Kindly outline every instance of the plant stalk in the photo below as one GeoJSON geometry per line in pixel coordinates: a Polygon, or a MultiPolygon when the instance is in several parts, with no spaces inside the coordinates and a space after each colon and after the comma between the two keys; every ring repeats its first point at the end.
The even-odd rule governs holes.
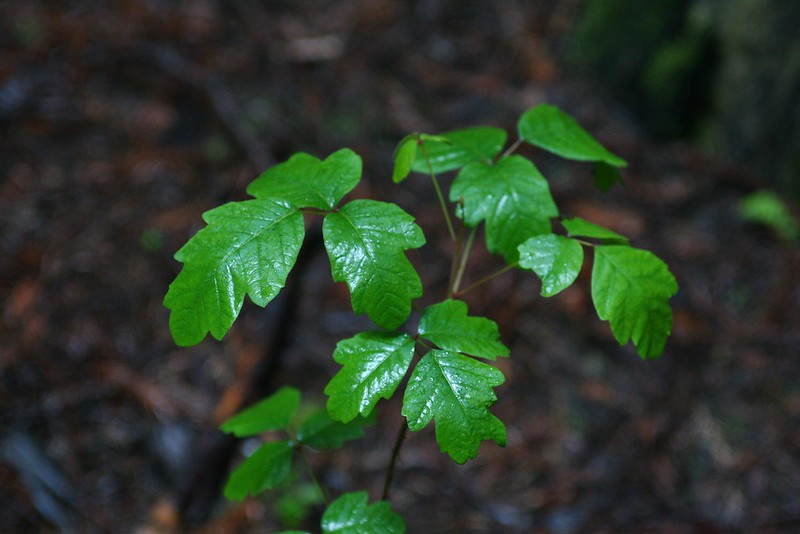
{"type": "Polygon", "coordinates": [[[424,143],[419,142],[419,146],[426,161],[433,184],[441,207],[443,212],[451,239],[454,241],[456,240],[456,235],[448,209],[438,181],[434,172],[429,158],[427,152],[424,147],[424,143]]]}
{"type": "Polygon", "coordinates": [[[407,423],[404,421],[398,434],[393,448],[389,464],[387,470],[381,500],[388,501],[392,481],[395,467],[398,457],[408,429],[407,423]]]}
{"type": "Polygon", "coordinates": [[[448,288],[448,298],[453,298],[453,287],[460,258],[462,249],[463,241],[464,225],[462,224],[459,229],[458,236],[452,258],[447,288],[448,288]]]}
{"type": "Polygon", "coordinates": [[[470,228],[470,232],[460,258],[460,261],[456,275],[452,285],[451,294],[452,296],[457,294],[465,272],[468,260],[477,230],[477,226],[470,228]]]}

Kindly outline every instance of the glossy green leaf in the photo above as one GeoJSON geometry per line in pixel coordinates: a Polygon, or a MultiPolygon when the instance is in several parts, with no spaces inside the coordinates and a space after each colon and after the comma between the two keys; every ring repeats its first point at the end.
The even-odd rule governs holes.
{"type": "Polygon", "coordinates": [[[247,189],[248,194],[258,198],[283,200],[297,208],[314,208],[325,210],[334,208],[342,198],[356,186],[360,179],[362,171],[362,159],[350,149],[341,149],[331,155],[323,161],[306,153],[297,153],[285,162],[271,167],[250,184],[247,189]]]}
{"type": "Polygon", "coordinates": [[[568,219],[563,219],[561,223],[571,237],[575,237],[592,238],[601,240],[606,244],[629,244],[628,238],[599,225],[590,222],[578,217],[568,219]]]}
{"type": "Polygon", "coordinates": [[[407,372],[414,353],[415,340],[408,335],[383,332],[367,332],[339,342],[332,356],[336,362],[344,366],[334,377],[324,390],[329,397],[327,404],[328,412],[333,419],[348,422],[360,414],[366,416],[370,414],[380,398],[389,399],[407,372]]]}
{"type": "Polygon", "coordinates": [[[499,370],[487,364],[455,352],[433,349],[420,360],[411,376],[404,397],[402,413],[407,419],[409,428],[413,431],[421,430],[434,418],[436,427],[436,438],[441,450],[449,455],[456,463],[463,463],[477,455],[479,444],[489,438],[504,447],[506,440],[505,426],[487,408],[497,400],[492,388],[503,383],[504,377],[499,370]]]}
{"type": "Polygon", "coordinates": [[[459,173],[450,190],[450,200],[456,202],[463,197],[464,203],[462,215],[468,226],[475,226],[482,221],[486,220],[486,240],[489,251],[502,254],[510,264],[518,260],[518,246],[532,236],[551,232],[550,218],[558,216],[558,210],[552,198],[547,181],[530,161],[520,156],[511,156],[500,160],[494,165],[475,163],[465,166],[459,173]]]}
{"type": "Polygon", "coordinates": [[[473,162],[490,160],[500,153],[506,141],[507,134],[504,130],[492,127],[479,126],[443,133],[436,137],[446,138],[448,142],[434,140],[434,136],[422,136],[424,150],[418,150],[412,169],[416,172],[427,174],[430,172],[425,156],[426,154],[434,173],[439,173],[457,169],[473,162]]]}
{"type": "Polygon", "coordinates": [[[225,421],[220,427],[223,432],[230,433],[238,437],[244,437],[256,435],[269,430],[281,430],[287,428],[300,402],[300,392],[296,389],[288,386],[282,388],[254,405],[242,411],[225,421]]]}
{"type": "Polygon", "coordinates": [[[583,249],[580,243],[570,238],[553,234],[532,237],[519,247],[520,256],[519,265],[523,268],[534,271],[539,277],[542,283],[541,295],[546,297],[550,297],[569,287],[577,277],[583,264],[583,249]]]}
{"type": "Polygon", "coordinates": [[[235,470],[231,474],[224,488],[224,495],[228,500],[241,501],[249,495],[256,495],[268,489],[276,488],[286,479],[290,471],[293,450],[289,440],[264,443],[235,470]]]}
{"type": "Polygon", "coordinates": [[[389,503],[385,501],[381,501],[368,505],[368,494],[364,492],[355,492],[345,494],[333,501],[323,514],[322,521],[322,534],[402,534],[407,529],[404,520],[398,515],[393,512],[389,503]]]}
{"type": "Polygon", "coordinates": [[[544,104],[540,104],[530,109],[523,114],[518,123],[518,129],[520,138],[529,143],[544,149],[564,158],[581,161],[603,162],[616,167],[627,167],[626,162],[606,149],[590,134],[585,130],[570,116],[555,106],[544,104]]]}
{"type": "Polygon", "coordinates": [[[595,187],[602,192],[608,192],[616,183],[624,183],[622,176],[618,168],[601,161],[594,164],[593,171],[593,179],[595,187]]]}
{"type": "Polygon", "coordinates": [[[632,339],[640,355],[644,358],[655,358],[661,354],[672,327],[672,311],[667,301],[678,291],[677,282],[663,261],[649,251],[618,245],[596,246],[592,278],[592,298],[599,317],[610,322],[611,329],[617,341],[623,345],[632,339]]]}
{"type": "Polygon", "coordinates": [[[341,448],[344,442],[359,439],[364,436],[363,427],[372,424],[372,420],[360,416],[346,423],[332,420],[325,409],[321,409],[308,417],[302,424],[298,430],[297,435],[298,440],[305,445],[318,449],[341,448]]]}
{"type": "Polygon", "coordinates": [[[448,299],[440,303],[427,307],[423,312],[419,325],[418,332],[420,336],[434,343],[441,349],[463,353],[493,360],[499,356],[509,356],[509,349],[502,344],[497,325],[494,321],[481,317],[469,317],[467,304],[459,300],[448,299]]]}
{"type": "Polygon", "coordinates": [[[356,314],[366,313],[378,325],[387,329],[396,329],[408,318],[411,308],[411,301],[422,295],[422,286],[419,276],[404,254],[404,250],[421,247],[425,242],[424,235],[411,216],[394,204],[368,200],[354,200],[339,210],[326,216],[323,225],[323,237],[330,260],[334,281],[346,281],[350,289],[353,308],[356,314]]]}
{"type": "Polygon", "coordinates": [[[398,145],[394,153],[393,182],[398,183],[402,182],[410,173],[417,154],[419,134],[410,134],[402,139],[398,145]]]}
{"type": "Polygon", "coordinates": [[[209,332],[217,339],[221,339],[229,329],[240,311],[246,293],[258,306],[264,306],[273,299],[284,285],[289,272],[295,263],[304,235],[303,215],[286,202],[265,199],[229,203],[207,212],[202,216],[208,225],[191,238],[175,255],[176,260],[184,263],[184,267],[170,287],[163,304],[171,310],[170,327],[174,340],[178,345],[185,346],[196,344],[209,332]]]}

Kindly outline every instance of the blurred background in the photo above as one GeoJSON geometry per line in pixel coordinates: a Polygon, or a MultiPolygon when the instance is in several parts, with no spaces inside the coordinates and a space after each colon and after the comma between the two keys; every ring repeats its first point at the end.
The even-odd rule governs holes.
{"type": "MultiPolygon", "coordinates": [[[[322,506],[306,475],[299,471],[293,484],[238,505],[221,499],[221,483],[249,446],[219,434],[215,427],[239,408],[287,383],[301,389],[309,402],[323,404],[322,389],[337,369],[330,356],[337,340],[371,327],[364,317],[353,317],[346,287],[332,284],[326,255],[313,231],[282,295],[263,310],[248,304],[226,340],[179,350],[170,339],[163,295],[181,267],[171,256],[201,226],[201,213],[226,201],[245,199],[244,188],[259,172],[301,149],[321,157],[348,146],[364,157],[365,177],[354,195],[396,202],[418,218],[430,245],[409,255],[424,278],[423,306],[443,298],[451,250],[430,181],[416,175],[399,187],[391,184],[391,157],[397,140],[410,131],[439,132],[480,123],[506,128],[513,140],[517,117],[540,101],[560,106],[629,163],[623,186],[602,194],[593,189],[590,166],[560,161],[532,148],[522,149],[547,176],[562,213],[605,224],[665,259],[680,283],[673,335],[661,360],[643,363],[630,347],[619,347],[594,313],[586,274],[566,292],[545,302],[531,273],[510,272],[466,296],[471,312],[496,319],[513,358],[498,363],[507,377],[494,410],[508,427],[508,447],[483,444],[479,458],[459,467],[438,451],[431,428],[409,437],[401,454],[391,502],[414,533],[797,532],[800,528],[800,258],[796,215],[800,183],[800,4],[793,0],[558,0],[488,2],[465,0],[143,0],[82,1],[0,0],[0,532],[274,532],[291,526],[316,531],[322,506]]],[[[341,452],[313,454],[311,463],[334,495],[365,488],[376,500],[400,419],[398,399],[382,403],[377,425],[341,452]]],[[[474,281],[502,265],[479,246],[468,278],[474,281]]]]}

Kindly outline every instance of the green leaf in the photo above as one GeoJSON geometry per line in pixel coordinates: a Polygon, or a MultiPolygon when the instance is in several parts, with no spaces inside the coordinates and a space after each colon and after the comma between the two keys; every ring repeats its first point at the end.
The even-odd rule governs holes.
{"type": "Polygon", "coordinates": [[[567,237],[551,234],[532,237],[519,247],[520,257],[519,263],[521,267],[532,270],[538,275],[542,282],[541,294],[545,297],[550,297],[569,287],[576,279],[580,271],[583,261],[583,249],[580,243],[567,237]]]}
{"type": "Polygon", "coordinates": [[[414,353],[415,340],[408,335],[382,332],[362,333],[338,343],[333,355],[334,360],[343,366],[326,387],[325,392],[329,397],[327,404],[328,412],[334,420],[348,422],[360,414],[366,416],[370,414],[380,398],[389,399],[407,372],[414,353]]]}
{"type": "Polygon", "coordinates": [[[595,246],[595,255],[592,276],[592,298],[599,317],[609,321],[616,340],[622,345],[632,339],[640,355],[644,358],[655,358],[661,354],[672,327],[672,312],[667,300],[678,291],[677,282],[663,261],[649,251],[619,245],[595,246]]]}
{"type": "Polygon", "coordinates": [[[322,519],[322,534],[402,534],[407,529],[404,520],[398,515],[393,512],[389,503],[385,501],[380,501],[371,505],[368,504],[368,494],[362,491],[344,494],[330,504],[324,513],[322,519]]]}
{"type": "Polygon", "coordinates": [[[346,423],[339,422],[332,420],[325,409],[321,409],[309,416],[298,429],[297,438],[302,444],[318,449],[341,448],[344,442],[359,439],[364,436],[363,427],[372,424],[372,420],[362,417],[358,417],[346,423]]]}
{"type": "Polygon", "coordinates": [[[501,372],[492,366],[455,352],[433,349],[420,360],[411,376],[405,393],[402,414],[407,418],[409,428],[413,431],[421,430],[434,418],[436,426],[436,438],[441,450],[449,455],[456,462],[462,464],[471,458],[476,457],[481,440],[491,439],[503,447],[506,441],[506,434],[504,424],[488,411],[488,407],[497,400],[492,388],[503,383],[504,378],[501,372]]]}
{"type": "Polygon", "coordinates": [[[171,310],[170,329],[177,345],[186,346],[199,343],[209,331],[217,340],[221,339],[229,329],[240,311],[246,293],[258,305],[263,307],[274,298],[284,285],[289,272],[295,263],[304,235],[304,226],[302,214],[285,202],[264,199],[229,203],[207,212],[202,216],[208,225],[191,238],[175,255],[176,260],[184,263],[184,267],[172,284],[164,300],[164,305],[171,310]]]}
{"type": "Polygon", "coordinates": [[[394,154],[394,165],[392,178],[394,183],[401,183],[410,173],[417,154],[419,138],[419,134],[410,134],[403,138],[398,145],[394,154]]]}
{"type": "Polygon", "coordinates": [[[555,106],[544,104],[540,104],[530,109],[523,114],[518,123],[519,136],[525,141],[567,159],[586,161],[603,162],[615,167],[627,167],[626,162],[606,149],[570,116],[555,106]]]}
{"type": "Polygon", "coordinates": [[[293,450],[292,446],[288,440],[264,443],[235,470],[231,474],[224,489],[224,495],[228,500],[241,501],[249,495],[255,495],[268,489],[272,489],[280,485],[287,477],[290,471],[293,450]]]}
{"type": "Polygon", "coordinates": [[[404,254],[404,250],[421,247],[425,242],[424,235],[411,216],[394,204],[368,200],[354,200],[338,211],[327,215],[323,224],[323,236],[331,264],[333,279],[338,282],[346,281],[350,289],[353,309],[356,314],[367,313],[374,323],[386,329],[396,329],[410,316],[411,301],[422,295],[422,286],[419,276],[404,254]]]}
{"type": "Polygon", "coordinates": [[[450,200],[456,202],[463,197],[464,205],[462,216],[468,226],[474,226],[486,219],[486,240],[489,251],[493,253],[501,253],[510,264],[518,260],[518,246],[532,236],[551,232],[550,218],[558,216],[558,210],[552,198],[547,181],[530,161],[520,156],[511,156],[500,160],[494,165],[475,163],[465,166],[459,173],[450,190],[450,200]]]}
{"type": "Polygon", "coordinates": [[[223,432],[231,433],[238,437],[253,436],[269,430],[281,430],[287,428],[300,402],[300,393],[297,389],[290,387],[282,387],[277,391],[254,405],[242,411],[225,421],[220,427],[223,432]]]}
{"type": "Polygon", "coordinates": [[[481,317],[468,317],[468,307],[464,301],[450,299],[428,307],[423,311],[418,330],[420,336],[432,342],[442,349],[463,353],[493,360],[498,356],[509,356],[509,349],[502,344],[497,325],[494,321],[481,317]]]}
{"type": "Polygon", "coordinates": [[[594,164],[593,171],[593,178],[595,187],[602,192],[607,192],[617,183],[624,183],[622,176],[618,168],[601,161],[594,164]]]}
{"type": "Polygon", "coordinates": [[[507,134],[504,130],[492,127],[479,126],[442,133],[438,137],[444,138],[448,141],[437,141],[434,136],[422,136],[424,151],[418,149],[412,170],[427,175],[430,171],[425,157],[426,153],[434,173],[445,172],[456,169],[473,162],[490,160],[500,153],[506,141],[507,134]]]}
{"type": "Polygon", "coordinates": [[[627,245],[629,242],[628,238],[601,226],[595,224],[578,217],[568,219],[563,219],[561,223],[571,237],[579,237],[592,238],[601,240],[606,244],[623,244],[627,245]]]}
{"type": "Polygon", "coordinates": [[[267,170],[249,185],[247,189],[248,194],[258,198],[267,198],[286,201],[296,208],[314,208],[325,210],[333,209],[341,199],[356,186],[360,179],[362,171],[362,159],[350,149],[340,149],[323,161],[306,153],[297,153],[288,160],[267,170]]]}

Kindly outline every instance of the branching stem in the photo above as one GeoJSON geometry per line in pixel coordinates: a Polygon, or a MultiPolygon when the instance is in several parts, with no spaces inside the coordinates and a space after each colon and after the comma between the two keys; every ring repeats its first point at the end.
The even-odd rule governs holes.
{"type": "Polygon", "coordinates": [[[501,275],[510,270],[518,266],[518,262],[514,262],[516,263],[510,264],[495,272],[482,278],[464,289],[460,291],[455,292],[455,296],[459,296],[463,295],[496,277],[501,275]]]}

